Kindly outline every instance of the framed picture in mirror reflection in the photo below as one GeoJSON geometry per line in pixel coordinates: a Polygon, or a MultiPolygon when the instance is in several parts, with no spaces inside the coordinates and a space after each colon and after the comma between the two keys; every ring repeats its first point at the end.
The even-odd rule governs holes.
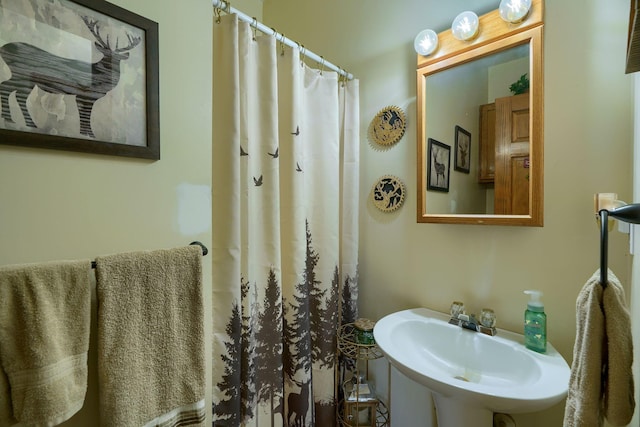
{"type": "Polygon", "coordinates": [[[455,170],[466,173],[470,173],[471,134],[461,127],[456,125],[455,128],[455,157],[454,166],[455,170]]]}
{"type": "Polygon", "coordinates": [[[428,155],[429,157],[427,171],[427,189],[432,190],[445,192],[449,192],[450,153],[452,151],[450,146],[429,137],[428,142],[428,155]]]}

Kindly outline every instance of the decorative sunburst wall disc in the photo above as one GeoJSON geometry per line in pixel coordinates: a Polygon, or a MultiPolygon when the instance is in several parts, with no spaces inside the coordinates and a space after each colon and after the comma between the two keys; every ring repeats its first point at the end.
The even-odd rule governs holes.
{"type": "Polygon", "coordinates": [[[373,119],[369,127],[369,137],[374,142],[383,145],[391,145],[396,143],[401,139],[404,134],[406,126],[406,118],[404,112],[398,106],[389,106],[382,109],[373,119]]]}
{"type": "Polygon", "coordinates": [[[389,212],[396,210],[402,205],[405,195],[405,186],[399,178],[389,175],[383,175],[373,187],[372,196],[373,202],[376,207],[382,211],[389,212]]]}

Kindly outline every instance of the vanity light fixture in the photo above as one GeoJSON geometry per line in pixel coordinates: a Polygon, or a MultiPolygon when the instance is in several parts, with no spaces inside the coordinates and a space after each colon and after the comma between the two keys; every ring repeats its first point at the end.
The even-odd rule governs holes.
{"type": "Polygon", "coordinates": [[[499,13],[502,19],[507,22],[515,24],[523,21],[527,15],[531,7],[531,0],[502,0],[499,6],[499,13]]]}
{"type": "Polygon", "coordinates": [[[479,26],[479,20],[477,15],[471,11],[466,11],[459,14],[453,21],[451,29],[454,37],[459,40],[466,41],[473,39],[477,35],[479,26]]]}
{"type": "Polygon", "coordinates": [[[414,41],[414,48],[416,52],[420,55],[427,56],[433,53],[437,49],[438,45],[438,37],[434,30],[429,29],[425,29],[419,33],[416,37],[414,41]]]}

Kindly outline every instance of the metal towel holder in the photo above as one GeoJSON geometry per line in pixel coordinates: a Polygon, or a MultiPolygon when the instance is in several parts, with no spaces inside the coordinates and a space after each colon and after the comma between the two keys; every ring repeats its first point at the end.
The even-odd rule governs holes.
{"type": "MultiPolygon", "coordinates": [[[[193,241],[195,242],[191,242],[190,245],[195,245],[200,246],[200,247],[202,251],[202,255],[205,256],[208,254],[208,248],[202,243],[198,241],[193,241]]],[[[94,269],[96,268],[96,261],[92,261],[91,264],[91,268],[94,269]]]]}
{"type": "Polygon", "coordinates": [[[600,237],[600,282],[604,289],[608,282],[608,269],[607,265],[608,261],[608,219],[611,218],[634,224],[640,224],[640,203],[630,204],[609,210],[605,209],[598,210],[598,214],[600,218],[600,226],[601,230],[600,237]]]}

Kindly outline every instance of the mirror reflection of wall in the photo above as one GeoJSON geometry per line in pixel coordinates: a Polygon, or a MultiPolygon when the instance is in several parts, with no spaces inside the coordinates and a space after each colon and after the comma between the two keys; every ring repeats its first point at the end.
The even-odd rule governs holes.
{"type": "Polygon", "coordinates": [[[455,137],[455,126],[459,126],[471,133],[470,170],[469,174],[451,170],[449,192],[428,192],[428,212],[432,214],[494,214],[494,185],[492,180],[479,180],[480,166],[480,112],[481,106],[494,103],[496,98],[511,96],[510,86],[523,75],[529,73],[529,44],[524,44],[451,68],[427,76],[425,82],[425,109],[427,128],[427,137],[435,139],[449,145],[454,149],[455,137]]]}

